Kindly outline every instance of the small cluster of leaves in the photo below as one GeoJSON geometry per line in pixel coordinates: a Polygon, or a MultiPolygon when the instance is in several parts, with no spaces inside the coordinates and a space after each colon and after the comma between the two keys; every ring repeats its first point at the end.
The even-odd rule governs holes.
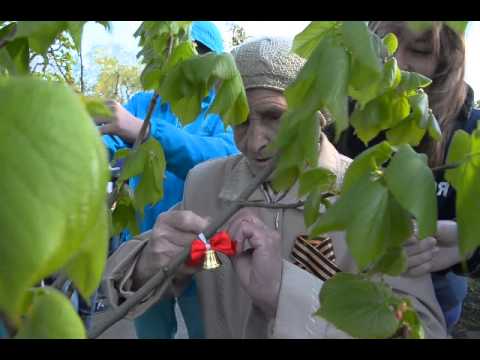
{"type": "MultiPolygon", "coordinates": [[[[308,194],[304,214],[306,226],[310,226],[310,237],[329,231],[345,230],[349,248],[360,270],[371,276],[377,274],[399,275],[406,269],[406,260],[403,245],[413,232],[412,217],[419,223],[419,236],[423,238],[435,234],[437,213],[434,176],[428,167],[426,156],[417,154],[411,147],[417,145],[427,132],[435,139],[441,138],[439,126],[428,105],[428,99],[423,89],[432,82],[420,74],[400,70],[394,57],[399,42],[392,33],[382,39],[369,30],[367,21],[321,21],[311,23],[303,32],[296,36],[292,51],[308,60],[293,83],[285,92],[289,111],[283,116],[279,134],[273,147],[281,153],[273,184],[279,189],[286,189],[299,180],[299,184],[311,183],[299,196],[308,194]],[[354,127],[357,136],[366,144],[384,130],[388,140],[364,152],[352,163],[345,176],[340,198],[332,206],[325,198],[325,192],[337,192],[334,175],[327,170],[317,167],[319,124],[317,120],[319,111],[329,115],[334,123],[337,137],[350,125],[354,127]],[[349,116],[348,105],[349,97],[355,101],[354,112],[349,116]],[[328,210],[320,216],[319,208],[323,204],[328,210]]],[[[322,290],[323,298],[333,297],[332,306],[326,306],[322,301],[320,313],[340,328],[355,336],[366,336],[365,325],[378,309],[373,312],[357,304],[349,309],[359,308],[360,323],[343,325],[342,317],[331,316],[339,303],[336,285],[350,287],[340,275],[337,281],[322,290]]],[[[371,327],[372,337],[391,337],[400,324],[394,318],[393,308],[384,304],[390,320],[384,322],[384,327],[371,327]]],[[[366,280],[358,291],[386,292],[366,280]]]]}
{"type": "MultiPolygon", "coordinates": [[[[81,44],[83,28],[86,21],[18,21],[9,23],[0,28],[0,67],[0,71],[6,71],[12,75],[20,75],[29,73],[30,55],[33,53],[43,56],[45,61],[48,61],[47,52],[51,45],[65,32],[70,35],[77,50],[81,49],[81,44]]],[[[98,22],[108,29],[110,28],[109,22],[102,21],[98,22]]]]}
{"type": "Polygon", "coordinates": [[[459,166],[454,169],[447,170],[445,177],[449,183],[453,186],[456,191],[456,211],[460,251],[464,255],[468,254],[480,245],[480,224],[476,219],[475,215],[480,213],[480,190],[479,186],[480,180],[480,128],[476,128],[471,135],[462,130],[457,131],[453,137],[447,158],[447,164],[458,164],[459,166]]]}
{"type": "Polygon", "coordinates": [[[209,111],[220,115],[226,125],[235,125],[245,121],[248,115],[248,105],[242,81],[231,54],[226,53],[220,54],[211,53],[199,56],[189,34],[190,22],[144,22],[136,32],[136,36],[140,37],[140,44],[143,48],[138,55],[146,65],[141,77],[143,88],[156,90],[164,101],[169,102],[173,111],[185,125],[193,121],[200,112],[202,99],[206,97],[213,87],[217,87],[217,95],[209,111]]]}

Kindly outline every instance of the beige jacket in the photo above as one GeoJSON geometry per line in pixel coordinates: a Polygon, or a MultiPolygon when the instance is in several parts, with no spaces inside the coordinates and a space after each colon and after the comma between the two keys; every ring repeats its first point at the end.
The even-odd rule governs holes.
{"type": "MultiPolygon", "coordinates": [[[[195,275],[205,328],[206,338],[340,338],[348,336],[323,320],[312,315],[319,307],[318,295],[323,282],[314,276],[294,265],[290,256],[293,244],[297,235],[306,233],[302,209],[271,209],[261,208],[260,213],[261,218],[267,226],[280,232],[283,246],[284,265],[276,319],[266,319],[259,309],[253,305],[249,297],[240,284],[228,258],[220,254],[223,265],[219,270],[199,272],[195,275]]],[[[254,176],[250,171],[245,157],[241,155],[204,162],[191,170],[186,180],[183,201],[175,208],[190,210],[201,216],[216,217],[225,210],[230,201],[235,200],[254,176]]],[[[441,310],[435,297],[430,275],[417,278],[398,277],[386,279],[396,293],[409,296],[422,319],[427,337],[436,338],[446,337],[446,327],[441,310]]],[[[130,278],[138,256],[148,238],[148,232],[143,236],[125,243],[108,261],[105,280],[112,306],[118,306],[122,299],[131,296],[130,287],[130,278]]],[[[332,171],[337,175],[339,184],[351,160],[339,154],[326,137],[322,136],[319,160],[319,165],[332,171]]],[[[355,264],[347,249],[344,232],[331,233],[337,264],[342,271],[351,272],[356,270],[355,264]]],[[[154,293],[129,313],[129,317],[133,318],[138,316],[159,300],[158,296],[154,293]]],[[[297,195],[298,189],[295,185],[279,203],[293,203],[298,201],[297,195]]],[[[266,195],[261,189],[257,189],[250,197],[249,201],[266,201],[266,195]]]]}

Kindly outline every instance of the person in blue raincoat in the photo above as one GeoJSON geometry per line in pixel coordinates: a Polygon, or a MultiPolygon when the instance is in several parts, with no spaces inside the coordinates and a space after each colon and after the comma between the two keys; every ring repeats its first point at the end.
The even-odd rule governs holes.
{"type": "MultiPolygon", "coordinates": [[[[159,141],[165,151],[166,167],[164,186],[164,198],[159,202],[151,206],[146,206],[144,216],[139,225],[140,231],[143,232],[152,228],[158,215],[182,200],[184,181],[189,170],[199,163],[210,159],[232,155],[238,153],[231,128],[225,128],[219,115],[207,113],[215,98],[215,92],[213,88],[201,103],[201,112],[193,122],[183,127],[180,121],[172,111],[170,105],[159,98],[152,116],[150,136],[159,141]]],[[[154,92],[140,92],[133,96],[128,103],[123,106],[117,103],[112,104],[115,115],[114,120],[100,127],[100,131],[104,134],[103,139],[111,159],[116,151],[131,146],[140,131],[143,120],[146,116],[154,92]]],[[[177,322],[174,309],[175,299],[161,301],[151,308],[142,316],[134,321],[138,338],[173,338],[177,330],[177,322]]],[[[203,338],[203,329],[196,292],[196,285],[193,281],[190,286],[177,300],[186,324],[190,338],[203,338]]],[[[195,21],[192,25],[192,37],[200,54],[211,51],[218,53],[223,52],[223,42],[221,34],[213,23],[206,21],[195,21]]],[[[134,188],[139,184],[139,177],[130,180],[130,185],[134,188]]]]}

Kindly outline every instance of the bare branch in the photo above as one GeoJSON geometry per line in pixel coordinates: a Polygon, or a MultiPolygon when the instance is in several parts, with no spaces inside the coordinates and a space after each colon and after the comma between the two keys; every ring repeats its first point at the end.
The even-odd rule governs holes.
{"type": "Polygon", "coordinates": [[[239,201],[240,202],[235,202],[242,207],[257,207],[261,208],[282,209],[295,209],[304,206],[304,201],[299,201],[295,203],[286,204],[274,203],[273,204],[269,203],[259,202],[239,201]]]}
{"type": "Polygon", "coordinates": [[[85,90],[84,81],[84,68],[83,61],[82,50],[80,47],[79,51],[80,65],[80,91],[83,95],[85,90]]]}
{"type": "Polygon", "coordinates": [[[66,75],[59,64],[55,55],[55,54],[52,49],[49,49],[48,52],[52,57],[58,70],[62,76],[65,82],[69,82],[67,81],[67,77],[66,75]]]}

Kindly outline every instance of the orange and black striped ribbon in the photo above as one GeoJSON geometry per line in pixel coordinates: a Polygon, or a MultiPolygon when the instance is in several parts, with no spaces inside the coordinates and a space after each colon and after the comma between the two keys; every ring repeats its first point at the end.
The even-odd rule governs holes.
{"type": "Polygon", "coordinates": [[[335,263],[335,256],[332,242],[329,237],[314,239],[309,240],[307,236],[299,235],[296,240],[292,250],[292,256],[294,260],[294,264],[318,277],[325,282],[337,273],[341,271],[335,263]]]}

